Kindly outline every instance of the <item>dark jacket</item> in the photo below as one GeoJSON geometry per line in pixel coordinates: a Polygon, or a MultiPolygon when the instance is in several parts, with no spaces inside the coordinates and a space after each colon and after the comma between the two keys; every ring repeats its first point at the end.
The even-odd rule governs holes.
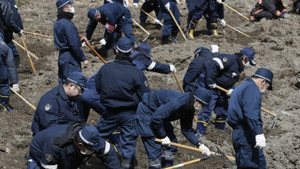
{"type": "Polygon", "coordinates": [[[7,30],[11,30],[16,33],[19,33],[21,30],[21,28],[17,26],[15,22],[14,21],[13,15],[13,11],[11,7],[11,4],[6,0],[0,0],[0,10],[1,14],[0,23],[0,30],[3,34],[3,31],[7,30]]]}
{"type": "Polygon", "coordinates": [[[17,70],[15,64],[14,58],[11,50],[4,41],[0,38],[0,83],[7,81],[7,83],[9,78],[12,84],[17,84],[18,82],[18,75],[17,70]]]}

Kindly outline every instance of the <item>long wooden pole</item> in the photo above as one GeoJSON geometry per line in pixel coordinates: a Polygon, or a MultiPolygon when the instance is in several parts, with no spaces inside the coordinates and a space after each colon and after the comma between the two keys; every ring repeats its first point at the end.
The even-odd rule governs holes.
{"type": "Polygon", "coordinates": [[[23,44],[28,58],[32,69],[35,74],[36,70],[30,55],[27,48],[24,40],[22,36],[20,36],[21,40],[23,44]]]}
{"type": "Polygon", "coordinates": [[[168,10],[168,11],[173,19],[175,23],[180,31],[185,40],[188,41],[188,40],[184,34],[181,28],[173,14],[171,10],[168,10]]]}
{"type": "MultiPolygon", "coordinates": [[[[26,51],[24,47],[16,41],[14,40],[12,40],[15,44],[25,51],[26,51]]],[[[27,50],[30,55],[35,59],[38,60],[39,59],[36,55],[31,52],[27,50]]]]}
{"type": "Polygon", "coordinates": [[[27,100],[14,90],[10,87],[10,90],[20,98],[28,105],[35,111],[36,109],[37,108],[33,105],[27,100]]]}

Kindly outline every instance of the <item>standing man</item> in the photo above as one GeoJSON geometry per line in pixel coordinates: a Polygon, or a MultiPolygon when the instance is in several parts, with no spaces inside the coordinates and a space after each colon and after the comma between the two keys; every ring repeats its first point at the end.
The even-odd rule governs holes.
{"type": "Polygon", "coordinates": [[[231,96],[228,111],[228,116],[227,123],[233,128],[232,137],[233,146],[235,150],[236,154],[235,153],[236,164],[238,169],[247,168],[253,168],[266,169],[266,161],[263,152],[262,148],[266,146],[266,142],[265,137],[263,133],[262,127],[263,123],[261,117],[261,93],[265,93],[266,89],[272,90],[272,86],[273,74],[269,69],[259,68],[251,78],[249,78],[238,86],[236,87],[231,96]]]}
{"type": "Polygon", "coordinates": [[[115,3],[107,3],[103,5],[93,9],[88,10],[88,15],[87,15],[90,20],[86,29],[86,39],[89,40],[91,39],[93,33],[97,26],[98,22],[99,22],[104,25],[106,29],[105,32],[103,39],[100,40],[100,44],[104,46],[105,46],[106,52],[106,56],[109,57],[113,56],[113,51],[114,43],[119,39],[117,38],[121,37],[121,33],[123,32],[127,38],[131,40],[131,43],[135,46],[137,46],[137,41],[133,33],[132,32],[132,24],[131,15],[130,11],[126,8],[125,8],[123,4],[118,2],[113,2],[115,3]]]}
{"type": "Polygon", "coordinates": [[[203,144],[200,141],[196,136],[192,127],[194,116],[196,114],[201,110],[203,106],[209,104],[211,97],[211,93],[207,90],[203,88],[198,88],[195,92],[189,93],[182,93],[170,90],[157,90],[144,94],[142,101],[139,104],[137,111],[137,127],[137,135],[141,136],[148,156],[149,165],[148,169],[163,168],[173,166],[174,157],[178,147],[170,146],[170,141],[178,143],[178,141],[174,133],[174,129],[171,122],[180,119],[181,130],[183,135],[194,145],[200,149],[202,153],[208,156],[210,155],[209,149],[203,144]],[[161,139],[161,145],[155,142],[155,137],[161,139]]]}
{"type": "Polygon", "coordinates": [[[118,41],[116,48],[116,59],[112,62],[103,65],[97,74],[95,83],[97,91],[98,91],[101,97],[101,102],[105,108],[105,111],[97,124],[97,127],[102,137],[107,138],[120,126],[121,134],[122,155],[122,168],[129,168],[133,167],[133,163],[132,159],[135,153],[136,142],[134,126],[135,126],[133,115],[135,115],[137,107],[142,98],[143,93],[149,92],[148,83],[143,71],[139,70],[132,62],[130,55],[132,52],[132,42],[130,39],[122,37],[118,41]]]}
{"type": "Polygon", "coordinates": [[[31,142],[30,147],[29,156],[27,156],[27,169],[43,169],[41,168],[50,169],[74,169],[78,168],[84,164],[95,153],[97,157],[101,159],[105,167],[112,169],[119,169],[121,168],[119,160],[117,155],[112,145],[110,144],[101,137],[96,127],[92,126],[88,126],[83,123],[79,122],[72,122],[74,123],[53,126],[38,133],[34,136],[31,142]]]}
{"type": "Polygon", "coordinates": [[[201,137],[203,136],[206,130],[208,123],[211,117],[212,111],[216,112],[215,127],[216,128],[221,130],[225,129],[227,113],[228,105],[228,98],[233,90],[235,82],[238,82],[240,75],[244,68],[250,66],[250,63],[253,67],[255,64],[253,60],[255,52],[251,48],[245,47],[238,53],[232,54],[234,55],[228,54],[214,53],[214,57],[210,60],[204,63],[203,71],[203,75],[200,75],[200,81],[198,82],[199,87],[204,87],[208,89],[212,92],[212,98],[208,106],[205,106],[203,110],[198,114],[197,131],[198,136],[201,137]],[[225,93],[216,88],[216,85],[218,85],[230,91],[225,93]]]}
{"type": "Polygon", "coordinates": [[[57,50],[59,50],[58,69],[59,83],[61,83],[68,77],[71,72],[81,72],[81,62],[83,62],[85,68],[90,64],[86,58],[86,57],[81,49],[81,42],[77,28],[75,26],[71,20],[73,18],[75,11],[74,7],[72,6],[72,2],[68,0],[57,0],[56,4],[58,11],[57,15],[58,19],[54,26],[54,44],[57,50]]]}
{"type": "Polygon", "coordinates": [[[162,45],[170,43],[169,42],[169,37],[173,43],[178,43],[177,38],[176,38],[179,31],[179,30],[170,13],[168,12],[170,11],[172,12],[175,18],[179,25],[180,25],[180,12],[177,6],[177,3],[180,1],[178,0],[161,0],[160,5],[162,14],[164,21],[164,26],[163,26],[161,42],[162,45]]]}
{"type": "Polygon", "coordinates": [[[259,21],[263,18],[265,18],[268,20],[282,18],[287,18],[291,16],[287,13],[286,7],[283,4],[282,0],[260,0],[251,11],[250,14],[250,20],[253,21],[259,21]]]}
{"type": "Polygon", "coordinates": [[[14,60],[13,55],[11,50],[3,40],[0,36],[0,112],[8,112],[12,111],[12,109],[9,105],[9,98],[11,93],[10,90],[10,82],[14,88],[12,89],[19,93],[18,76],[17,71],[14,60]]]}
{"type": "MultiPolygon", "coordinates": [[[[152,13],[150,12],[155,11],[156,18],[154,21],[155,24],[161,24],[160,19],[161,21],[162,17],[160,10],[159,0],[145,0],[145,1],[141,7],[141,9],[148,13],[152,13]]],[[[141,26],[145,27],[146,25],[146,21],[148,17],[143,11],[140,11],[140,18],[139,16],[141,26]]],[[[134,7],[138,7],[139,0],[134,0],[133,2],[134,7]]]]}
{"type": "Polygon", "coordinates": [[[34,115],[31,128],[33,135],[49,127],[54,125],[68,123],[76,120],[80,118],[78,109],[76,101],[77,97],[83,93],[86,83],[87,79],[82,73],[78,72],[72,72],[69,76],[63,83],[52,89],[42,96],[34,115]]]}

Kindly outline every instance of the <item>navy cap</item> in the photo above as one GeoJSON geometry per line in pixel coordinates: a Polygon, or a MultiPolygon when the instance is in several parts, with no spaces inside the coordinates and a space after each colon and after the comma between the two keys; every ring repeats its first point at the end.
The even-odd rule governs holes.
{"type": "Polygon", "coordinates": [[[263,68],[259,68],[255,73],[253,76],[256,77],[265,79],[270,85],[271,86],[267,89],[272,90],[272,85],[273,75],[272,71],[268,70],[270,69],[263,68]]]}
{"type": "Polygon", "coordinates": [[[79,131],[79,135],[80,137],[84,142],[85,143],[89,145],[93,148],[94,151],[99,151],[101,147],[101,145],[99,143],[100,139],[101,141],[101,136],[98,130],[95,126],[86,126],[81,130],[79,131]]]}
{"type": "Polygon", "coordinates": [[[201,103],[202,103],[206,106],[208,105],[211,99],[212,95],[212,93],[208,90],[204,88],[201,87],[196,90],[195,91],[193,95],[195,98],[196,99],[201,103]]]}
{"type": "Polygon", "coordinates": [[[117,47],[116,47],[118,51],[119,51],[123,53],[129,53],[132,49],[132,41],[129,39],[125,37],[123,37],[119,39],[117,43],[117,47]]]}
{"type": "Polygon", "coordinates": [[[210,52],[211,54],[211,52],[208,48],[202,47],[198,47],[194,52],[194,56],[201,52],[201,53],[204,52],[210,52]]]}
{"type": "Polygon", "coordinates": [[[75,84],[81,87],[81,88],[85,88],[86,86],[87,78],[80,72],[72,72],[68,77],[66,80],[75,84]]]}
{"type": "Polygon", "coordinates": [[[65,6],[65,5],[70,4],[70,5],[74,3],[68,0],[57,0],[56,4],[57,8],[58,9],[59,9],[65,6]]]}
{"type": "Polygon", "coordinates": [[[241,53],[249,58],[250,62],[251,65],[254,66],[257,64],[254,62],[254,57],[255,53],[252,49],[248,47],[245,47],[241,49],[240,52],[241,53]]]}
{"type": "Polygon", "coordinates": [[[87,17],[92,20],[97,16],[97,9],[90,9],[88,12],[87,17]]]}

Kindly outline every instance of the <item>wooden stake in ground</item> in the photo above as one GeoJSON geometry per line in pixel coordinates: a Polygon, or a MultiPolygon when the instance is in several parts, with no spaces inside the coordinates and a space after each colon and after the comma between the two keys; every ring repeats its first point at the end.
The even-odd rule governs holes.
{"type": "Polygon", "coordinates": [[[20,37],[24,46],[26,53],[30,63],[31,67],[33,71],[34,74],[36,71],[36,69],[35,68],[32,60],[29,53],[24,40],[22,36],[22,34],[20,37]]]}

